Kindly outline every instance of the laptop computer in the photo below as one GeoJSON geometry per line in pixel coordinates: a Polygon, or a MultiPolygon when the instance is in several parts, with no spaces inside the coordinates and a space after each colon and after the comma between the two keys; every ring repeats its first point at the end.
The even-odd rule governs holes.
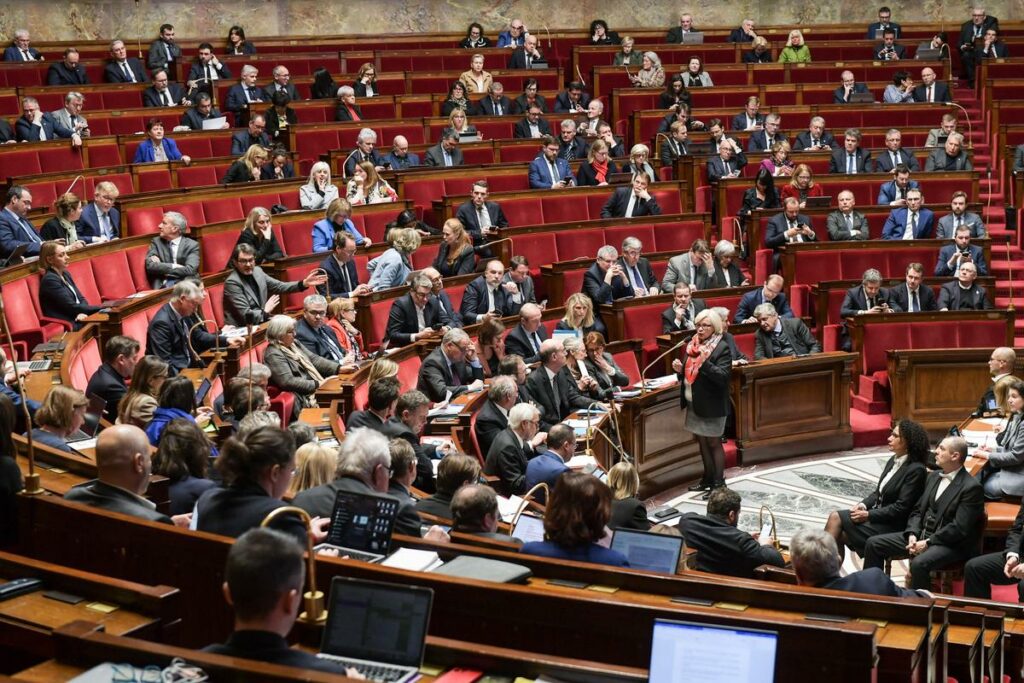
{"type": "Polygon", "coordinates": [[[544,539],[544,524],[543,519],[532,515],[524,514],[518,518],[512,532],[512,537],[520,540],[525,543],[530,542],[542,542],[544,539]]]}
{"type": "Polygon", "coordinates": [[[621,552],[629,560],[630,568],[669,574],[676,574],[684,540],[682,536],[669,535],[621,528],[613,531],[611,549],[621,552]]]}
{"type": "Polygon", "coordinates": [[[685,45],[694,44],[703,44],[704,40],[704,34],[701,32],[690,32],[681,34],[681,44],[685,45]]]}
{"type": "Polygon", "coordinates": [[[325,543],[318,546],[336,548],[341,555],[368,562],[380,562],[389,553],[394,525],[400,504],[398,500],[389,496],[338,491],[332,515],[330,529],[325,543]]]}
{"type": "Polygon", "coordinates": [[[851,103],[874,103],[875,101],[874,95],[870,92],[858,93],[855,92],[850,95],[848,102],[851,103]]]}
{"type": "Polygon", "coordinates": [[[71,435],[67,438],[67,443],[76,443],[92,439],[97,436],[99,429],[100,422],[106,410],[106,401],[102,398],[94,394],[87,394],[88,404],[86,408],[85,418],[78,432],[71,435]]]}
{"type": "Polygon", "coordinates": [[[212,385],[209,379],[204,378],[195,393],[195,405],[200,406],[202,405],[212,385]]]}
{"type": "MultiPolygon", "coordinates": [[[[917,49],[915,58],[919,60],[934,61],[941,59],[941,54],[942,50],[928,47],[917,49]]],[[[924,45],[930,45],[930,43],[924,43],[924,45]]]]}
{"type": "Polygon", "coordinates": [[[11,265],[21,263],[29,245],[26,243],[21,243],[16,246],[7,259],[0,261],[0,269],[11,265]]]}
{"type": "Polygon", "coordinates": [[[417,677],[422,662],[433,596],[432,589],[341,577],[333,577],[331,586],[328,617],[323,633],[320,657],[357,670],[369,679],[394,683],[405,683],[417,677]]]}
{"type": "Polygon", "coordinates": [[[649,679],[661,683],[774,683],[778,637],[777,632],[726,627],[670,620],[656,619],[653,632],[649,679]]]}
{"type": "Polygon", "coordinates": [[[819,196],[817,197],[807,197],[805,201],[805,208],[825,208],[830,206],[832,202],[832,196],[819,196]]]}

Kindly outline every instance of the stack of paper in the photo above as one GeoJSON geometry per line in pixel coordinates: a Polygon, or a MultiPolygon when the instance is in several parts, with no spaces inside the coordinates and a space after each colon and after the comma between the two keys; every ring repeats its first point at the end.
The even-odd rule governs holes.
{"type": "Polygon", "coordinates": [[[436,552],[407,548],[400,548],[381,562],[383,566],[414,571],[430,572],[444,564],[436,552]]]}

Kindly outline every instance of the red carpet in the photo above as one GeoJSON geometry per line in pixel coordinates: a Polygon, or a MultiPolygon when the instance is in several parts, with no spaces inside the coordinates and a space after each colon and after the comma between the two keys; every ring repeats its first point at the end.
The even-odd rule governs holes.
{"type": "Polygon", "coordinates": [[[854,433],[854,448],[885,445],[891,430],[891,414],[887,413],[873,414],[866,413],[851,407],[850,414],[851,427],[854,433]]]}

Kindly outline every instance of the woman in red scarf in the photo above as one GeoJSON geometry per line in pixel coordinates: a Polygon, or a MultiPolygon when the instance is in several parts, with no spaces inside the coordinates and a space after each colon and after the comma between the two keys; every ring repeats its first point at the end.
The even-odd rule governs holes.
{"type": "Polygon", "coordinates": [[[685,428],[697,438],[705,473],[700,482],[690,487],[691,491],[705,491],[704,500],[710,496],[710,489],[724,486],[724,452],[721,442],[728,410],[732,355],[728,344],[723,342],[724,323],[713,310],[706,309],[695,317],[696,332],[686,346],[685,361],[674,360],[672,366],[683,384],[681,388],[681,406],[686,407],[685,428]]]}
{"type": "Polygon", "coordinates": [[[607,143],[600,139],[595,139],[591,144],[588,154],[588,159],[580,165],[577,177],[577,186],[589,186],[607,185],[609,176],[618,172],[616,164],[611,160],[607,143]]]}

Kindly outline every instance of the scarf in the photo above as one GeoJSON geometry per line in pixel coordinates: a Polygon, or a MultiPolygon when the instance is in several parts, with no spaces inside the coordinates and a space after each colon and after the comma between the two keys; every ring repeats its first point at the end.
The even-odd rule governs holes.
{"type": "Polygon", "coordinates": [[[686,359],[684,371],[684,375],[686,382],[692,385],[696,380],[699,370],[702,365],[715,349],[723,337],[721,334],[714,334],[704,343],[700,342],[698,337],[695,333],[687,345],[686,350],[686,359]]]}
{"type": "MultiPolygon", "coordinates": [[[[289,358],[298,364],[309,376],[314,381],[319,385],[324,381],[323,377],[309,359],[298,347],[294,346],[290,348],[278,343],[277,347],[289,358]]],[[[304,398],[307,407],[315,407],[315,396],[309,395],[304,398]]]]}
{"type": "Polygon", "coordinates": [[[600,163],[595,160],[591,164],[591,165],[595,172],[595,176],[599,183],[606,182],[606,180],[608,169],[608,161],[600,163]]]}

